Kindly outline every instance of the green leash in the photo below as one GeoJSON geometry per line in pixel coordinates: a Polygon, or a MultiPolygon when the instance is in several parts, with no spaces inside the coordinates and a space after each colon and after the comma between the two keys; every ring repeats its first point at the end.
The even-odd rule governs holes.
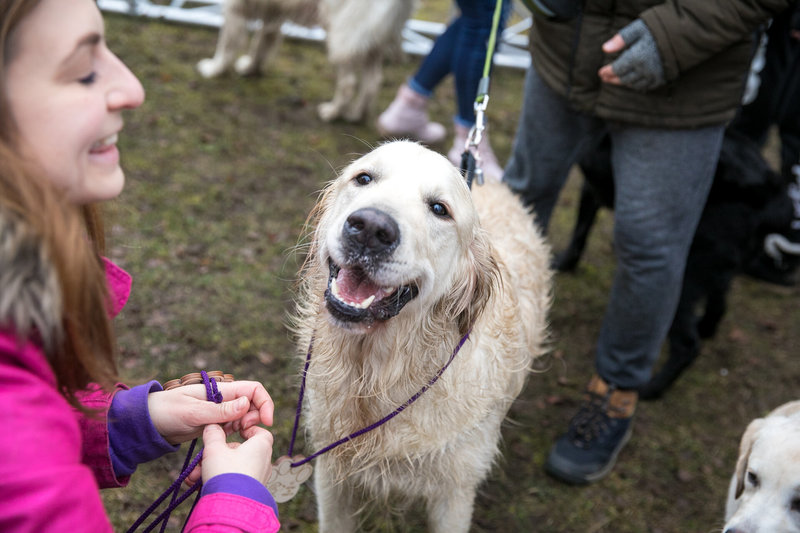
{"type": "Polygon", "coordinates": [[[476,98],[473,105],[475,113],[475,122],[467,137],[461,159],[461,170],[464,175],[468,185],[471,189],[473,179],[476,179],[479,185],[483,185],[483,173],[480,163],[480,157],[478,151],[478,146],[482,140],[485,127],[485,115],[489,100],[490,73],[492,60],[497,40],[497,33],[501,17],[503,0],[497,0],[493,16],[492,28],[488,42],[482,77],[479,82],[476,98]]]}

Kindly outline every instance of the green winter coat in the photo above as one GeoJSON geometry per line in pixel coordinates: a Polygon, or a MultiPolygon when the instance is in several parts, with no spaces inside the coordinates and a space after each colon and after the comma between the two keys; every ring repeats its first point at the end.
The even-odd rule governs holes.
{"type": "Polygon", "coordinates": [[[753,49],[752,34],[757,27],[790,5],[791,0],[585,0],[582,14],[577,19],[565,23],[551,22],[535,15],[531,39],[532,61],[537,72],[549,86],[566,97],[576,109],[606,119],[646,127],[691,128],[723,124],[732,119],[740,103],[753,49]],[[597,70],[617,57],[603,53],[601,46],[623,27],[640,17],[654,36],[663,64],[667,84],[649,92],[638,92],[629,88],[600,83],[597,70]]]}

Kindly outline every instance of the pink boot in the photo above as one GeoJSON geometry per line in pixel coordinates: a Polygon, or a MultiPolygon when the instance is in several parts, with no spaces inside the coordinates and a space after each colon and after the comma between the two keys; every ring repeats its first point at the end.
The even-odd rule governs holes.
{"type": "MultiPolygon", "coordinates": [[[[485,180],[490,181],[500,181],[504,173],[504,169],[500,165],[490,145],[487,130],[484,130],[481,141],[478,146],[478,152],[481,162],[481,167],[485,180]]],[[[454,127],[455,131],[453,146],[448,153],[448,159],[456,166],[460,168],[461,162],[461,157],[464,151],[466,142],[470,129],[455,123],[454,127]]]]}
{"type": "Polygon", "coordinates": [[[430,121],[426,110],[428,98],[414,91],[404,83],[399,89],[394,100],[382,114],[377,118],[377,129],[383,137],[409,137],[427,143],[436,143],[442,141],[446,135],[446,129],[442,124],[430,121]]]}

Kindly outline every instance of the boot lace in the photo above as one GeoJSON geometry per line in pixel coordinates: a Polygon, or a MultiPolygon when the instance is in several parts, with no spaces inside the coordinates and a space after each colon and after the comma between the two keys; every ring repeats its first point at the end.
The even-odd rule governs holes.
{"type": "Polygon", "coordinates": [[[613,388],[603,396],[587,390],[589,398],[583,401],[578,412],[571,421],[569,428],[570,437],[576,446],[584,448],[589,446],[596,438],[606,435],[611,430],[612,420],[608,413],[612,410],[617,410],[609,402],[613,388]]]}

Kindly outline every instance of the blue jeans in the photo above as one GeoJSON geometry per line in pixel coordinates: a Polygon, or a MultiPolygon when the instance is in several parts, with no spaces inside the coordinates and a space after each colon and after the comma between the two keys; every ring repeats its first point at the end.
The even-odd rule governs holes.
{"type": "Polygon", "coordinates": [[[724,125],[688,130],[653,129],[607,122],[597,117],[575,112],[564,99],[545,84],[531,67],[526,75],[523,106],[510,160],[503,179],[535,212],[538,224],[546,231],[554,207],[572,165],[595,147],[607,131],[611,137],[615,185],[614,244],[617,266],[596,349],[596,370],[603,379],[622,388],[633,389],[647,383],[674,315],[680,293],[687,255],[712,182],[724,131],[724,125]]]}
{"type": "MultiPolygon", "coordinates": [[[[456,0],[461,13],[435,41],[432,49],[408,83],[412,89],[422,95],[430,97],[439,83],[449,74],[453,72],[457,104],[457,113],[453,121],[469,129],[475,121],[473,105],[476,97],[479,82],[482,76],[496,4],[496,0],[456,0]]],[[[508,0],[503,0],[503,10],[498,30],[498,38],[503,29],[508,10],[508,0]]]]}

